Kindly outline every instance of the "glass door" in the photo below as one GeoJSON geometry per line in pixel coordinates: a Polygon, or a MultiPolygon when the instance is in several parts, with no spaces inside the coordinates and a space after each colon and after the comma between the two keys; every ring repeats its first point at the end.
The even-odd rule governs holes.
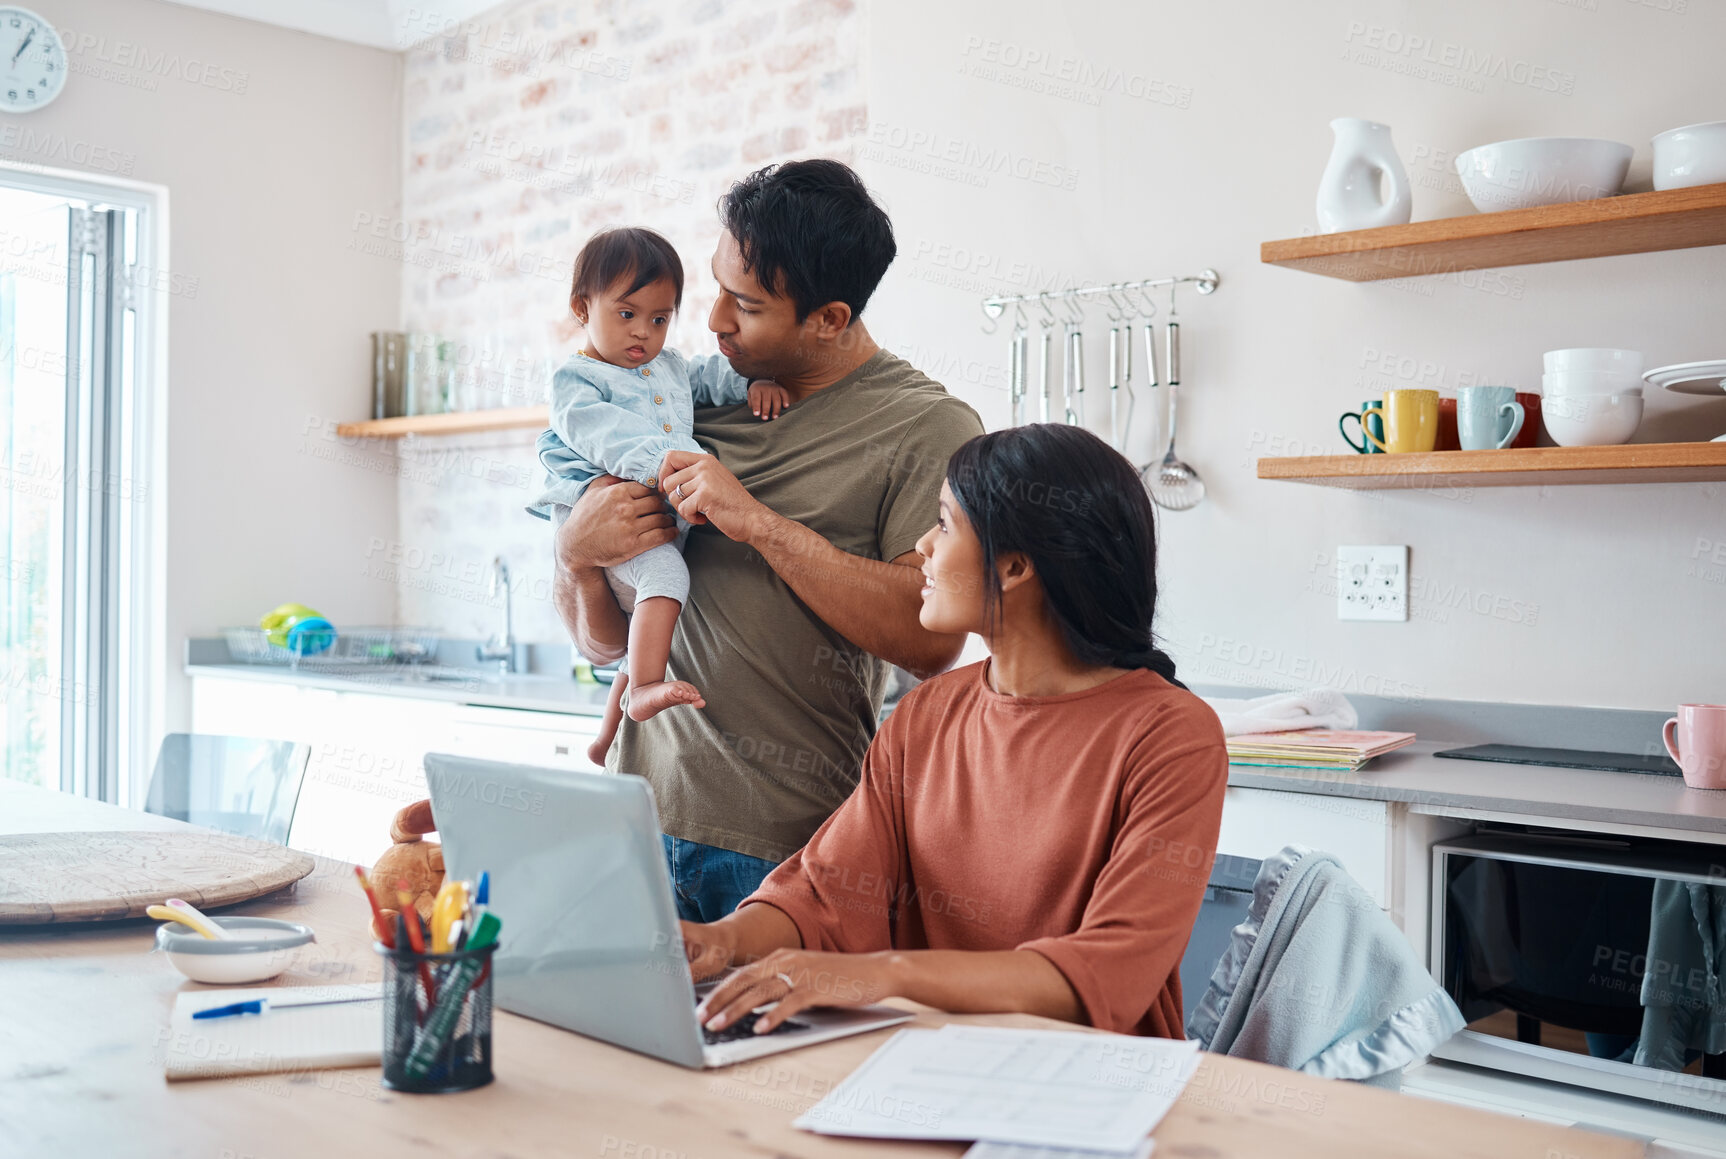
{"type": "Polygon", "coordinates": [[[5,577],[0,600],[0,777],[118,801],[123,778],[135,763],[137,602],[139,530],[149,489],[139,462],[137,274],[139,208],[115,206],[71,192],[7,184],[0,173],[0,565],[5,577]]]}
{"type": "Polygon", "coordinates": [[[7,581],[0,589],[0,715],[0,777],[51,787],[61,787],[63,683],[68,671],[63,653],[65,560],[64,471],[69,370],[74,362],[68,351],[68,253],[73,207],[65,197],[0,188],[0,488],[0,560],[7,581]]]}

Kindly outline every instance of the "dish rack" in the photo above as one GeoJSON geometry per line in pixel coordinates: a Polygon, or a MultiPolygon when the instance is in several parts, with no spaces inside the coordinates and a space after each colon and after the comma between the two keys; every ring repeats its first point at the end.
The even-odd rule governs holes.
{"type": "Polygon", "coordinates": [[[372,628],[308,630],[297,636],[298,650],[273,642],[270,632],[258,627],[239,627],[223,629],[231,659],[239,663],[286,666],[293,668],[343,669],[423,663],[435,660],[439,636],[434,630],[406,628],[372,628]]]}

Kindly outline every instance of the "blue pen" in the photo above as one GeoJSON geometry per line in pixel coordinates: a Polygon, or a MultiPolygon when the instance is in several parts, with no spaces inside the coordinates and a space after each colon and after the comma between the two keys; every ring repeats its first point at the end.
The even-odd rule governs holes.
{"type": "Polygon", "coordinates": [[[194,1012],[191,1017],[195,1019],[211,1019],[248,1014],[262,1014],[269,1009],[289,1009],[299,1007],[316,1006],[381,1000],[382,994],[328,999],[304,1000],[298,1001],[281,999],[275,1000],[264,998],[240,1002],[194,1012]]]}
{"type": "Polygon", "coordinates": [[[197,1011],[192,1014],[192,1019],[211,1019],[251,1013],[262,1013],[267,1004],[266,1000],[260,999],[197,1011]]]}
{"type": "Polygon", "coordinates": [[[489,871],[482,871],[470,897],[470,903],[463,916],[463,943],[455,946],[457,950],[465,948],[465,940],[477,927],[481,916],[485,913],[489,900],[489,871]]]}

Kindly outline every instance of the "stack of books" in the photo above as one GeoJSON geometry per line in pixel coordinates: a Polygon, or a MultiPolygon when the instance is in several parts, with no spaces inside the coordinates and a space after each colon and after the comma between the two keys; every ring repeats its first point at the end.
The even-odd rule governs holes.
{"type": "Polygon", "coordinates": [[[1349,772],[1356,771],[1373,758],[1412,743],[1416,734],[1405,732],[1309,729],[1303,730],[1239,735],[1226,739],[1231,764],[1279,767],[1321,768],[1349,772]]]}

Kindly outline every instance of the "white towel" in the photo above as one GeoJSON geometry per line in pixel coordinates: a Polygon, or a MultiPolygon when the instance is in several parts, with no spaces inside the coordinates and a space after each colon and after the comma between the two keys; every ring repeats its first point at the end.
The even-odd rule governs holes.
{"type": "Polygon", "coordinates": [[[1358,723],[1357,711],[1341,693],[1333,689],[1316,688],[1303,691],[1279,693],[1248,699],[1204,698],[1220,719],[1226,736],[1266,732],[1311,729],[1354,729],[1358,723]]]}

